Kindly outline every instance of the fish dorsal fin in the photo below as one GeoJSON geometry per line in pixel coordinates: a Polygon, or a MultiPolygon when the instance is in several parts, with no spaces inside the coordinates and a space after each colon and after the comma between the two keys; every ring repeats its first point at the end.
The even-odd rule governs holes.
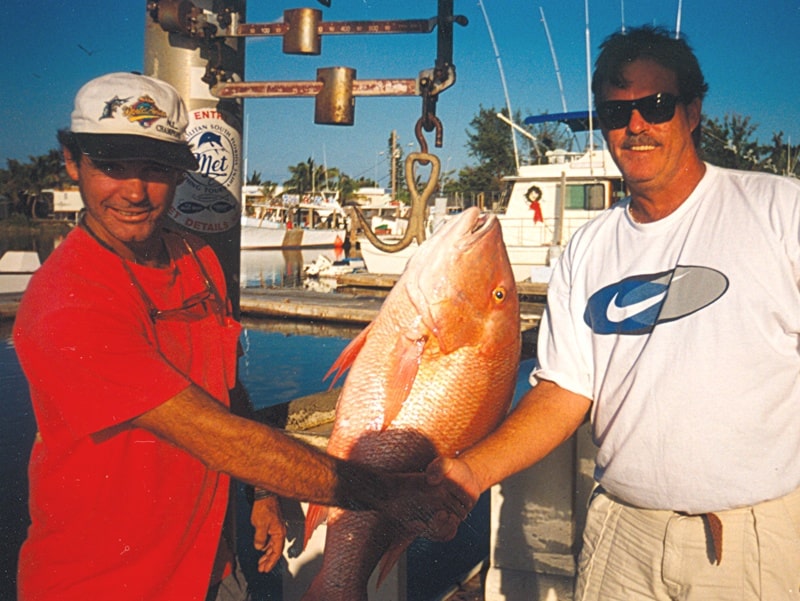
{"type": "Polygon", "coordinates": [[[366,342],[368,334],[373,324],[371,323],[357,335],[343,350],[339,356],[325,375],[323,381],[334,374],[334,377],[330,384],[329,389],[332,389],[337,380],[350,368],[366,342]]]}
{"type": "Polygon", "coordinates": [[[305,549],[313,533],[319,525],[325,522],[327,518],[328,508],[321,505],[309,504],[307,514],[305,520],[305,529],[304,534],[303,549],[305,549]]]}
{"type": "Polygon", "coordinates": [[[388,383],[383,425],[384,431],[397,416],[403,404],[408,397],[418,372],[421,358],[427,341],[427,335],[412,339],[402,336],[398,339],[396,349],[397,363],[388,383]]]}

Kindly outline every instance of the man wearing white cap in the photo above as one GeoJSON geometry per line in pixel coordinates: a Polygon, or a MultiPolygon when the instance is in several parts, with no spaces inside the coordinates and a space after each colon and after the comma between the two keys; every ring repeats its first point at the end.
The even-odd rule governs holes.
{"type": "MultiPolygon", "coordinates": [[[[286,497],[353,508],[391,511],[398,517],[443,520],[428,523],[438,533],[455,531],[443,508],[462,507],[455,489],[424,486],[420,478],[374,473],[313,450],[268,427],[231,415],[229,391],[235,387],[239,325],[231,316],[223,272],[212,250],[196,237],[165,229],[165,216],[185,172],[198,166],[185,137],[187,111],[175,89],[159,80],[137,74],[115,73],[90,81],[77,94],[70,130],[58,132],[68,174],[78,182],[85,208],[83,219],[33,277],[19,308],[14,334],[15,347],[29,383],[38,429],[29,468],[31,525],[20,555],[18,586],[20,601],[59,599],[203,600],[218,577],[212,577],[228,500],[229,476],[286,497]]],[[[280,557],[285,529],[274,520],[263,549],[262,569],[270,569],[280,557]]]]}

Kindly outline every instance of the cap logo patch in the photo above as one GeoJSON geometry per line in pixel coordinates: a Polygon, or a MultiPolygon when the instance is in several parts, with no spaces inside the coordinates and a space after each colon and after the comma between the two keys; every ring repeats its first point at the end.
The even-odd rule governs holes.
{"type": "MultiPolygon", "coordinates": [[[[167,114],[157,106],[154,100],[150,96],[144,95],[131,105],[122,106],[122,113],[130,122],[139,124],[144,128],[149,128],[157,121],[162,118],[166,118],[167,114]]],[[[115,95],[115,98],[107,102],[103,115],[116,100],[116,106],[111,106],[111,110],[112,116],[115,109],[123,104],[126,100],[119,100],[115,95]]]]}
{"type": "Polygon", "coordinates": [[[130,99],[130,97],[122,99],[116,96],[110,100],[105,103],[105,107],[101,116],[100,120],[113,117],[117,109],[130,99]]]}

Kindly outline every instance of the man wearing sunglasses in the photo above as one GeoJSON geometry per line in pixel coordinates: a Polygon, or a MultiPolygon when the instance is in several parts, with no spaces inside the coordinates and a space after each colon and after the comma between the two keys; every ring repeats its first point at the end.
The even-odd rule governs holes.
{"type": "Polygon", "coordinates": [[[643,27],[610,36],[601,46],[592,85],[603,135],[625,181],[630,195],[577,231],[554,269],[537,347],[539,365],[531,377],[535,385],[496,432],[455,459],[440,459],[428,468],[432,482],[445,475],[458,481],[474,495],[543,458],[590,417],[597,453],[594,490],[584,531],[575,599],[682,600],[800,599],[800,240],[800,182],[764,173],[725,170],[703,162],[698,152],[702,101],[708,89],[697,60],[686,41],[657,28],[643,27]]]}
{"type": "MultiPolygon", "coordinates": [[[[426,523],[442,538],[452,536],[459,521],[448,518],[451,511],[463,517],[466,503],[449,487],[428,487],[424,477],[381,474],[325,455],[271,428],[233,415],[228,408],[235,384],[239,325],[232,319],[222,269],[212,250],[196,237],[165,228],[166,214],[185,172],[197,168],[197,161],[186,141],[187,111],[175,89],[159,80],[133,73],[113,73],[88,82],[77,94],[70,129],[58,133],[68,174],[78,182],[85,208],[82,220],[33,277],[19,308],[14,331],[15,347],[29,384],[38,430],[29,465],[31,526],[20,554],[18,582],[19,600],[190,600],[243,598],[248,593],[228,576],[231,557],[221,534],[228,504],[229,476],[285,497],[348,508],[385,511],[421,531],[426,523]]],[[[260,498],[254,506],[257,546],[264,554],[259,568],[269,570],[282,555],[285,531],[274,500],[260,498]]]]}

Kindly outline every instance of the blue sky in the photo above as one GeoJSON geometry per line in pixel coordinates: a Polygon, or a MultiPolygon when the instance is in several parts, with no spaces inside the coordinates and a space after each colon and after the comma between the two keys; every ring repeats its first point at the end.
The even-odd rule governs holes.
{"type": "MultiPolygon", "coordinates": [[[[74,94],[86,80],[112,70],[143,70],[145,0],[80,0],[2,0],[0,15],[5,25],[0,47],[4,60],[0,101],[0,160],[43,154],[56,147],[55,130],[68,125],[74,94]]],[[[755,135],[763,144],[779,129],[797,145],[800,141],[800,0],[682,0],[679,25],[698,55],[711,88],[703,110],[707,116],[722,118],[727,112],[750,116],[757,128],[755,135]]],[[[352,177],[376,177],[388,187],[385,153],[390,132],[395,129],[406,154],[417,149],[413,130],[420,113],[421,99],[411,98],[356,98],[355,125],[349,127],[314,125],[314,99],[257,99],[245,101],[247,170],[261,172],[263,178],[281,182],[288,177],[287,167],[312,157],[317,163],[339,168],[352,177]]],[[[524,116],[563,109],[556,72],[540,14],[541,6],[550,31],[569,110],[581,110],[587,107],[586,60],[586,24],[583,0],[484,0],[505,74],[511,106],[524,116]]],[[[317,67],[346,66],[357,69],[357,78],[412,78],[435,63],[436,33],[427,35],[340,36],[324,38],[320,57],[295,57],[282,54],[280,38],[255,38],[247,41],[245,80],[314,80],[317,67]]],[[[441,94],[436,112],[444,124],[444,147],[434,150],[449,171],[476,162],[465,150],[466,131],[480,106],[502,108],[506,103],[495,53],[478,0],[455,0],[455,12],[469,18],[469,26],[454,28],[455,85],[441,94]]],[[[436,13],[437,0],[331,0],[331,9],[311,0],[303,2],[247,1],[248,23],[277,21],[285,8],[304,6],[322,9],[324,21],[427,18],[436,13]]],[[[624,23],[629,27],[649,22],[675,30],[680,0],[589,0],[590,45],[592,65],[600,42],[624,23]]]]}

